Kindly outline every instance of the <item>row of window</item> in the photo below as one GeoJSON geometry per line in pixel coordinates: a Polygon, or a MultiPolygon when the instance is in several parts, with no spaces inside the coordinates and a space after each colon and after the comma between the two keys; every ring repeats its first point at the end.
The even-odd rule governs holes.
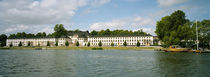
{"type": "Polygon", "coordinates": [[[149,39],[151,37],[97,37],[93,38],[89,38],[90,40],[93,39],[93,40],[98,39],[149,39]]]}
{"type": "MultiPolygon", "coordinates": [[[[94,40],[90,40],[90,42],[101,42],[99,41],[104,42],[125,42],[123,41],[130,42],[137,42],[138,40],[94,40]]],[[[139,41],[139,42],[152,41],[148,39],[149,40],[139,40],[139,41]]]]}
{"type": "MultiPolygon", "coordinates": [[[[138,43],[127,43],[127,45],[136,45],[138,43]]],[[[111,45],[111,43],[102,43],[102,45],[111,45]]],[[[123,43],[114,43],[114,45],[123,45],[123,43]]],[[[140,45],[145,45],[150,43],[140,43],[140,45]]],[[[90,43],[93,45],[98,45],[98,43],[90,43]]]]}

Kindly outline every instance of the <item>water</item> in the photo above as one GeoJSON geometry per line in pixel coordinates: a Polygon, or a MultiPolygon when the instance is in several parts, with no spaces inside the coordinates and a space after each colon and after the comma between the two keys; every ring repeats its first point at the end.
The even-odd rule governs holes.
{"type": "Polygon", "coordinates": [[[71,50],[0,50],[0,77],[206,77],[210,76],[210,54],[185,53],[170,53],[150,51],[146,51],[120,50],[104,50],[100,51],[94,50],[95,51],[87,50],[79,50],[75,51],[71,50]]]}

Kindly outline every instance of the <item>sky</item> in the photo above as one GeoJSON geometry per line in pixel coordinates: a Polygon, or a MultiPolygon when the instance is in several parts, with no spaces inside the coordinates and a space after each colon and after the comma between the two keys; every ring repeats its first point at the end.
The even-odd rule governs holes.
{"type": "Polygon", "coordinates": [[[112,30],[120,29],[129,30],[135,31],[141,29],[144,31],[153,35],[157,35],[154,32],[156,28],[156,22],[162,19],[161,18],[170,14],[177,10],[181,10],[185,12],[186,18],[192,21],[198,20],[200,21],[206,19],[210,19],[210,0],[0,0],[0,34],[7,34],[7,35],[18,32],[35,33],[42,32],[51,33],[55,31],[53,29],[56,24],[63,24],[67,30],[72,30],[79,29],[84,31],[101,30],[109,29],[112,30]]]}

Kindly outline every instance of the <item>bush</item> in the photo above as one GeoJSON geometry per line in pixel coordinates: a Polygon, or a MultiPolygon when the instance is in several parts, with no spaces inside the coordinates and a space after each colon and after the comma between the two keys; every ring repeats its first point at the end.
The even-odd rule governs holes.
{"type": "Polygon", "coordinates": [[[137,42],[137,46],[139,47],[140,46],[140,42],[138,40],[137,42]]]}
{"type": "Polygon", "coordinates": [[[76,46],[79,46],[80,45],[78,41],[76,42],[76,46]]]}
{"type": "Polygon", "coordinates": [[[21,47],[22,46],[22,42],[19,42],[18,46],[21,47]]]}
{"type": "Polygon", "coordinates": [[[89,47],[90,46],[90,42],[88,42],[87,46],[89,47]]]}
{"type": "Polygon", "coordinates": [[[30,42],[29,43],[28,41],[27,46],[30,46],[30,42]]]}
{"type": "Polygon", "coordinates": [[[50,42],[48,40],[47,42],[47,46],[50,46],[50,42]]]}
{"type": "Polygon", "coordinates": [[[100,41],[98,45],[99,45],[100,48],[102,46],[102,42],[100,41]]]}
{"type": "Polygon", "coordinates": [[[113,41],[111,44],[112,48],[114,45],[113,41]]]}
{"type": "Polygon", "coordinates": [[[12,43],[8,46],[12,47],[14,45],[12,43]]]}
{"type": "Polygon", "coordinates": [[[126,41],[122,44],[126,47],[127,46],[127,42],[126,41]]]}
{"type": "Polygon", "coordinates": [[[67,40],[65,43],[66,46],[69,46],[69,42],[67,40]]]}
{"type": "Polygon", "coordinates": [[[58,46],[58,41],[56,41],[55,46],[58,46]]]}

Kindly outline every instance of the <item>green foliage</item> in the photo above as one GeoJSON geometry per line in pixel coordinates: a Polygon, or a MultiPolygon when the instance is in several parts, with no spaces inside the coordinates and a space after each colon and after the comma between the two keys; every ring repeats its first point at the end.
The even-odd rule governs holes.
{"type": "Polygon", "coordinates": [[[90,42],[88,42],[87,46],[89,47],[90,46],[90,42]]]}
{"type": "MultiPolygon", "coordinates": [[[[201,21],[200,22],[198,21],[197,25],[198,29],[198,33],[199,47],[204,48],[202,49],[209,48],[210,47],[209,43],[210,41],[209,37],[210,39],[210,20],[205,20],[201,21]]],[[[196,37],[195,33],[196,35],[195,29],[196,31],[196,24],[195,21],[192,27],[193,29],[193,34],[192,34],[194,39],[196,40],[195,37],[196,37]]]]}
{"type": "Polygon", "coordinates": [[[137,46],[139,47],[140,46],[140,42],[138,40],[137,42],[137,46]]]}
{"type": "Polygon", "coordinates": [[[111,31],[109,29],[98,31],[93,30],[90,34],[92,36],[147,36],[151,35],[145,32],[144,33],[142,29],[141,29],[137,31],[133,31],[123,30],[115,30],[111,31]]]}
{"type": "Polygon", "coordinates": [[[56,38],[58,38],[62,36],[67,36],[67,31],[63,26],[63,24],[56,24],[54,28],[54,32],[55,30],[54,34],[56,38]]]}
{"type": "Polygon", "coordinates": [[[102,42],[100,40],[98,45],[99,45],[100,48],[102,46],[102,42]]]}
{"type": "Polygon", "coordinates": [[[80,45],[78,41],[76,42],[76,46],[79,46],[80,45]]]}
{"type": "Polygon", "coordinates": [[[65,43],[66,46],[69,46],[69,42],[67,40],[65,43]]]}
{"type": "Polygon", "coordinates": [[[58,41],[56,41],[55,46],[58,46],[58,41]]]}
{"type": "Polygon", "coordinates": [[[125,46],[127,46],[127,42],[125,41],[124,40],[123,46],[127,47],[125,46]]]}
{"type": "Polygon", "coordinates": [[[47,42],[47,46],[50,46],[50,42],[48,40],[47,42]]]}
{"type": "Polygon", "coordinates": [[[189,36],[191,33],[190,24],[188,19],[185,18],[185,13],[183,11],[179,10],[176,11],[169,16],[167,16],[163,17],[160,21],[157,22],[156,30],[155,32],[160,40],[162,40],[166,46],[173,45],[175,45],[180,44],[181,40],[187,40],[191,37],[189,36]]]}
{"type": "Polygon", "coordinates": [[[40,43],[38,43],[38,47],[40,47],[40,43]]]}
{"type": "Polygon", "coordinates": [[[114,46],[114,43],[112,41],[111,46],[114,46]]]}
{"type": "Polygon", "coordinates": [[[9,34],[11,35],[7,38],[12,39],[25,38],[43,38],[47,37],[47,36],[45,32],[40,33],[42,32],[36,33],[38,34],[34,34],[28,33],[28,34],[24,32],[20,33],[19,31],[17,34],[9,34]]]}
{"type": "Polygon", "coordinates": [[[27,44],[27,46],[31,46],[29,41],[27,44]]]}
{"type": "Polygon", "coordinates": [[[9,47],[13,47],[13,45],[14,44],[10,43],[9,47]]]}
{"type": "Polygon", "coordinates": [[[21,47],[22,46],[22,42],[19,42],[18,46],[21,47]]]}
{"type": "Polygon", "coordinates": [[[7,36],[5,34],[1,34],[0,37],[0,45],[1,47],[6,46],[6,42],[7,36]]]}
{"type": "Polygon", "coordinates": [[[90,34],[94,36],[99,34],[98,33],[98,32],[94,30],[90,33],[90,34]]]}

